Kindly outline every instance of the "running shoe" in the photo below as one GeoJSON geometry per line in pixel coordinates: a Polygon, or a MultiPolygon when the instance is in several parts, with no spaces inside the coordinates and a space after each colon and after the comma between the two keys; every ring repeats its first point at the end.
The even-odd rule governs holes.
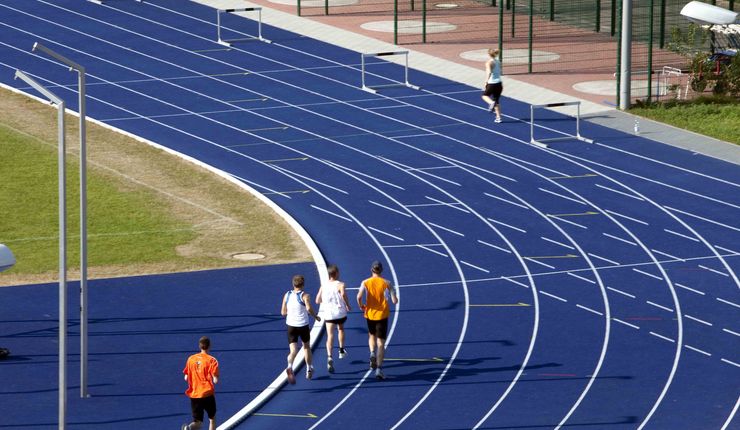
{"type": "Polygon", "coordinates": [[[306,371],[306,379],[311,380],[313,375],[314,369],[313,367],[308,367],[306,371]]]}
{"type": "Polygon", "coordinates": [[[340,359],[344,359],[346,357],[347,353],[345,348],[339,348],[339,357],[340,359]]]}
{"type": "Polygon", "coordinates": [[[289,384],[295,384],[296,382],[296,380],[292,367],[290,367],[290,366],[286,368],[286,372],[289,384]]]}
{"type": "Polygon", "coordinates": [[[502,121],[503,120],[499,117],[498,117],[493,121],[496,123],[501,123],[502,121]]]}
{"type": "Polygon", "coordinates": [[[376,369],[377,367],[377,360],[375,355],[371,355],[370,358],[370,368],[372,369],[376,369]]]}
{"type": "Polygon", "coordinates": [[[493,104],[493,103],[489,105],[488,111],[490,112],[494,112],[495,104],[493,104]]]}
{"type": "Polygon", "coordinates": [[[383,380],[386,378],[381,368],[377,368],[375,372],[375,378],[379,380],[383,380]]]}
{"type": "Polygon", "coordinates": [[[189,424],[183,424],[181,428],[181,430],[189,430],[189,424]]]}
{"type": "Polygon", "coordinates": [[[327,365],[327,369],[329,373],[334,373],[334,369],[333,360],[332,358],[328,358],[327,365]]]}

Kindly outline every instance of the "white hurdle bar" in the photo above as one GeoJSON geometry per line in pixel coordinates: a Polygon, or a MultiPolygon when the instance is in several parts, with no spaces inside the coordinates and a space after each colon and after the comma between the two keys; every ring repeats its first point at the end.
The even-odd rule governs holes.
{"type": "Polygon", "coordinates": [[[544,142],[549,142],[563,140],[570,140],[575,139],[589,143],[593,143],[593,140],[581,136],[580,131],[580,109],[581,101],[574,101],[570,102],[562,102],[537,105],[530,105],[530,143],[543,148],[548,148],[548,145],[544,142]],[[537,108],[546,108],[568,106],[573,106],[574,104],[577,108],[576,123],[576,136],[571,135],[567,136],[542,139],[538,140],[534,138],[534,110],[537,108]]]}
{"type": "Polygon", "coordinates": [[[217,9],[217,43],[230,47],[233,43],[237,42],[254,40],[256,39],[266,43],[272,43],[271,40],[265,39],[262,35],[262,24],[261,15],[262,7],[248,7],[244,8],[222,9],[217,9]],[[258,36],[246,38],[226,40],[221,38],[221,15],[225,13],[244,12],[250,12],[255,10],[258,14],[258,36]]]}
{"type": "Polygon", "coordinates": [[[362,89],[375,94],[379,88],[384,88],[402,86],[418,90],[421,88],[410,83],[408,77],[408,57],[409,51],[389,51],[387,52],[365,53],[361,54],[361,77],[362,89]],[[367,86],[365,82],[365,57],[375,57],[390,56],[393,55],[405,55],[404,83],[398,83],[381,85],[377,85],[373,87],[367,86]]]}

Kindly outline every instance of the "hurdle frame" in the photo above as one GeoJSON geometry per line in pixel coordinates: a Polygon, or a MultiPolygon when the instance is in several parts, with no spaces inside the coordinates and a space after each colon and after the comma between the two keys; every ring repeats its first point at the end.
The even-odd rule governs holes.
{"type": "Polygon", "coordinates": [[[267,43],[272,43],[272,41],[267,39],[262,36],[262,7],[246,7],[242,8],[217,9],[217,43],[229,47],[231,47],[233,43],[238,42],[257,40],[267,43]],[[234,39],[226,40],[221,38],[221,15],[225,13],[244,12],[251,12],[255,10],[258,14],[258,36],[254,36],[238,39],[234,39]]]}
{"type": "Polygon", "coordinates": [[[376,94],[378,89],[385,88],[403,86],[417,90],[421,88],[410,83],[408,78],[409,72],[408,74],[409,69],[408,60],[409,51],[384,51],[386,52],[361,53],[361,89],[376,94]],[[365,57],[375,57],[390,56],[392,55],[405,55],[404,74],[404,82],[400,82],[391,84],[376,85],[372,87],[365,84],[365,57]]]}
{"type": "Polygon", "coordinates": [[[530,144],[545,148],[549,147],[546,142],[550,142],[564,140],[570,140],[574,139],[589,143],[595,142],[591,139],[581,136],[580,131],[580,109],[581,101],[572,101],[570,102],[563,102],[551,103],[536,105],[530,105],[530,144]],[[575,106],[577,107],[576,122],[576,134],[567,136],[541,139],[538,140],[534,138],[534,110],[540,108],[546,108],[568,106],[575,106]]]}

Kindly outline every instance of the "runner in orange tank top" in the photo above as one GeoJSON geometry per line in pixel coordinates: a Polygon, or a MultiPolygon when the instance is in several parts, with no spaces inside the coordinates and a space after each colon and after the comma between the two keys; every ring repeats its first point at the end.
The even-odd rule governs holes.
{"type": "Polygon", "coordinates": [[[193,421],[189,424],[181,426],[183,430],[199,430],[202,426],[204,418],[204,412],[208,413],[210,423],[209,430],[216,430],[216,414],[215,385],[218,381],[219,373],[219,365],[217,360],[212,356],[208,354],[210,347],[210,339],[204,335],[199,341],[200,353],[194,354],[189,357],[183,370],[184,378],[188,384],[188,388],[185,393],[190,398],[193,421]]]}
{"type": "Polygon", "coordinates": [[[396,291],[387,280],[381,277],[383,267],[380,262],[374,261],[371,267],[372,276],[362,282],[357,297],[358,306],[363,310],[367,322],[370,354],[370,367],[375,370],[375,378],[380,379],[386,379],[382,369],[388,326],[388,320],[390,312],[387,296],[390,295],[391,300],[394,305],[398,303],[398,299],[396,291]]]}

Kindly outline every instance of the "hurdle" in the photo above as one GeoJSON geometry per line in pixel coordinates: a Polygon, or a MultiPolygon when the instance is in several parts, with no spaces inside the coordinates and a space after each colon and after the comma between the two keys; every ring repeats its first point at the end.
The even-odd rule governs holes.
{"type": "Polygon", "coordinates": [[[537,105],[530,105],[530,143],[539,147],[548,148],[547,142],[563,140],[570,140],[575,139],[589,143],[593,143],[593,140],[581,136],[580,131],[580,109],[581,101],[573,101],[571,102],[564,102],[552,103],[537,105]],[[534,110],[540,108],[546,108],[561,107],[564,106],[577,106],[576,123],[576,132],[575,136],[572,135],[559,137],[540,139],[535,139],[534,132],[534,110]]]}
{"type": "Polygon", "coordinates": [[[272,41],[264,38],[262,35],[262,21],[261,17],[262,13],[262,7],[247,7],[245,8],[223,9],[217,9],[217,42],[222,45],[230,47],[233,43],[238,42],[255,40],[259,40],[266,43],[272,43],[272,41]],[[252,36],[247,38],[226,40],[221,37],[221,15],[227,13],[234,13],[236,12],[257,12],[258,16],[258,36],[256,37],[252,36]]]}
{"type": "Polygon", "coordinates": [[[378,89],[383,88],[403,86],[417,90],[419,90],[420,86],[413,85],[409,82],[408,75],[408,57],[409,51],[391,51],[387,52],[363,53],[361,55],[361,89],[376,94],[378,89]],[[366,73],[365,58],[372,57],[392,56],[393,55],[405,55],[404,82],[396,82],[398,83],[370,86],[366,85],[365,75],[366,73]]]}

